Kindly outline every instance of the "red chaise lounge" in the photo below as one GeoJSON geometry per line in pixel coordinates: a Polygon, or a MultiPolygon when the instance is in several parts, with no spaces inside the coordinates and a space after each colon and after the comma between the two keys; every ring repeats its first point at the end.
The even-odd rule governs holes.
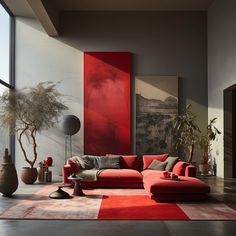
{"type": "MultiPolygon", "coordinates": [[[[195,200],[202,200],[208,197],[208,193],[210,193],[210,187],[205,183],[197,178],[196,177],[196,167],[188,164],[188,163],[182,161],[178,161],[174,166],[172,171],[175,175],[179,176],[180,181],[174,180],[162,179],[163,171],[150,170],[146,168],[149,166],[151,160],[150,156],[143,156],[144,170],[142,171],[144,187],[150,197],[156,200],[161,201],[172,201],[195,200]]],[[[158,160],[165,161],[162,159],[157,157],[158,160]]]]}

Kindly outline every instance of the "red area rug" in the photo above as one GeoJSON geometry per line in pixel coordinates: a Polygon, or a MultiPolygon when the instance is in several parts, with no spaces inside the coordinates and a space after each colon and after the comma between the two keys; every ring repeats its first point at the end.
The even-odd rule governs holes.
{"type": "MultiPolygon", "coordinates": [[[[225,204],[217,201],[170,203],[163,203],[150,199],[147,195],[144,189],[100,189],[84,190],[86,197],[74,197],[70,199],[60,200],[51,199],[48,197],[51,192],[56,190],[57,186],[53,185],[49,185],[44,187],[26,199],[24,194],[16,196],[15,201],[10,200],[9,207],[5,209],[1,208],[0,213],[0,219],[44,219],[57,220],[61,219],[86,220],[236,220],[236,211],[225,204]]],[[[72,195],[73,189],[63,189],[72,195]]],[[[0,197],[0,201],[7,201],[9,200],[0,197]]]]}
{"type": "Polygon", "coordinates": [[[105,196],[102,201],[98,217],[98,219],[122,220],[189,220],[188,216],[174,203],[158,203],[147,196],[105,196]]]}

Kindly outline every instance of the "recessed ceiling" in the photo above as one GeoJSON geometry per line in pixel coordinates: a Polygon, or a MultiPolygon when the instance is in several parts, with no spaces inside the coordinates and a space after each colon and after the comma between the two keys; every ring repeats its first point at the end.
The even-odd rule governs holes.
{"type": "MultiPolygon", "coordinates": [[[[43,3],[50,3],[50,5],[54,7],[55,11],[206,11],[214,0],[42,0],[43,3]]],[[[8,6],[11,10],[16,16],[23,16],[32,17],[35,15],[29,5],[27,0],[3,0],[8,6]]]]}
{"type": "Polygon", "coordinates": [[[60,11],[203,11],[207,10],[213,1],[214,0],[52,0],[43,0],[46,1],[51,1],[56,8],[60,11]]]}
{"type": "Polygon", "coordinates": [[[42,25],[47,33],[51,36],[59,36],[59,26],[60,28],[59,22],[60,12],[65,11],[206,11],[210,6],[214,0],[16,0],[3,0],[5,3],[15,16],[32,17],[36,17],[42,25]]]}

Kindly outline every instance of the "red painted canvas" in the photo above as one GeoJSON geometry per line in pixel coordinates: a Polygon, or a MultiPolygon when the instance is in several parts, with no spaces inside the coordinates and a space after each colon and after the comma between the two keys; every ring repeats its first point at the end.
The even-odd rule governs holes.
{"type": "Polygon", "coordinates": [[[84,154],[103,155],[108,153],[121,154],[129,154],[131,150],[130,145],[130,53],[126,52],[86,52],[84,55],[84,154]]]}

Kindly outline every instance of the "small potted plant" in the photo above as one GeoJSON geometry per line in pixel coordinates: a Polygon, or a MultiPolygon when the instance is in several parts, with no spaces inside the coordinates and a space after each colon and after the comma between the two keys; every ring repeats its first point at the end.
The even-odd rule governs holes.
{"type": "Polygon", "coordinates": [[[188,163],[192,163],[193,156],[195,145],[197,142],[200,132],[200,130],[198,126],[196,121],[197,115],[193,114],[190,110],[191,104],[188,104],[181,114],[176,115],[174,121],[173,126],[175,133],[175,141],[177,148],[182,147],[187,155],[187,161],[188,163]]]}
{"type": "Polygon", "coordinates": [[[63,105],[60,99],[62,95],[56,90],[56,83],[50,82],[39,83],[36,87],[27,88],[20,90],[12,90],[4,92],[0,97],[0,103],[1,107],[0,114],[0,120],[3,126],[8,125],[12,133],[17,133],[17,138],[25,160],[29,165],[29,167],[23,167],[21,174],[21,178],[23,182],[27,184],[31,184],[35,182],[37,178],[37,169],[33,166],[37,160],[37,147],[36,136],[40,131],[45,130],[49,128],[54,126],[62,112],[68,108],[64,105],[63,105]],[[32,146],[33,152],[33,156],[34,157],[30,158],[24,146],[23,137],[26,137],[28,141],[32,146]]]}
{"type": "Polygon", "coordinates": [[[212,119],[211,119],[204,132],[202,132],[199,138],[199,146],[203,153],[199,167],[199,171],[204,175],[209,173],[210,167],[208,161],[209,163],[209,155],[210,151],[211,141],[213,141],[216,139],[217,135],[220,135],[221,133],[214,125],[217,119],[218,118],[214,118],[212,119]]]}

